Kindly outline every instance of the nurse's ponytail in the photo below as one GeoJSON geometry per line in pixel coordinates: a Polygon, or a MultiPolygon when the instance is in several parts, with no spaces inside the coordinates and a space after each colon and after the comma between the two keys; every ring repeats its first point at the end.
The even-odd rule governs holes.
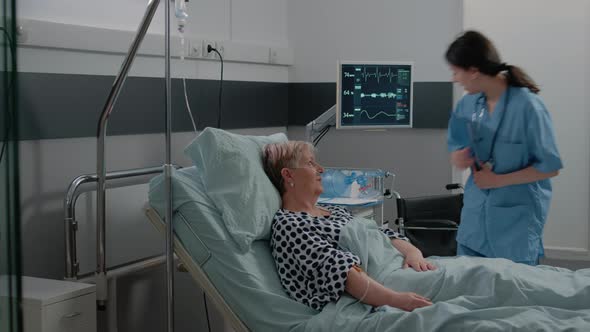
{"type": "Polygon", "coordinates": [[[537,93],[541,90],[535,83],[521,68],[501,62],[499,54],[497,50],[490,40],[482,34],[476,31],[466,31],[455,40],[448,48],[445,54],[445,58],[449,64],[465,69],[473,67],[477,68],[482,73],[491,76],[495,76],[504,71],[509,85],[528,88],[532,93],[537,93]]]}
{"type": "Polygon", "coordinates": [[[540,88],[536,84],[530,77],[526,72],[519,67],[510,65],[506,65],[506,75],[509,85],[513,86],[522,87],[526,87],[532,92],[536,94],[540,92],[540,88]]]}

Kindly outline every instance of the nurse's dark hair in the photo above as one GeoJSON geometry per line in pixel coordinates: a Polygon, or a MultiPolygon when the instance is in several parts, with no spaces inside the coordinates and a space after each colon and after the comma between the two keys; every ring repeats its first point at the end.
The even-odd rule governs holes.
{"type": "Polygon", "coordinates": [[[464,32],[450,44],[445,54],[446,61],[450,64],[459,68],[468,69],[472,67],[477,68],[481,73],[491,76],[495,76],[502,72],[505,72],[509,86],[526,87],[533,93],[538,93],[540,90],[534,81],[520,68],[516,66],[506,64],[501,61],[498,51],[490,40],[478,31],[469,30],[464,32]]]}

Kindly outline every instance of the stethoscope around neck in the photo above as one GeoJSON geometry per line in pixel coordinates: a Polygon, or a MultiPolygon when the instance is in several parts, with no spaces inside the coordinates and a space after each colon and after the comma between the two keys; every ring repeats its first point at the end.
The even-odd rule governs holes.
{"type": "MultiPolygon", "coordinates": [[[[473,153],[476,160],[474,164],[476,171],[481,171],[481,166],[479,163],[480,159],[476,151],[475,140],[476,136],[475,127],[477,127],[477,133],[480,133],[481,126],[486,109],[485,99],[486,100],[485,94],[482,93],[475,101],[475,107],[471,118],[471,122],[468,123],[468,129],[473,153]]],[[[510,92],[510,85],[506,89],[506,95],[504,99],[503,107],[501,111],[499,123],[492,137],[491,145],[488,156],[489,156],[488,160],[483,164],[492,170],[494,165],[493,155],[498,133],[502,125],[507,108],[510,92]]]]}

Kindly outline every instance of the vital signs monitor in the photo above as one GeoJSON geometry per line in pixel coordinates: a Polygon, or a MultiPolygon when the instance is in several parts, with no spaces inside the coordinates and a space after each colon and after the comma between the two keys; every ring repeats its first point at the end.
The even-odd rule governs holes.
{"type": "Polygon", "coordinates": [[[336,128],[342,129],[412,128],[413,73],[413,62],[379,62],[339,61],[338,66],[336,117],[336,128]]]}

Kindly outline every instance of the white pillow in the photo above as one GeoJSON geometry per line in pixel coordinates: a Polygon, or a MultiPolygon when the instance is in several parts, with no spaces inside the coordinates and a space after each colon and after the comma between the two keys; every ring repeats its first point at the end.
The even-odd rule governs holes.
{"type": "Polygon", "coordinates": [[[223,130],[212,128],[207,128],[185,148],[185,153],[199,170],[202,182],[209,196],[222,214],[223,222],[234,240],[242,251],[247,251],[254,240],[261,239],[269,239],[272,219],[281,205],[280,195],[262,168],[262,150],[265,144],[287,141],[286,134],[279,133],[268,136],[254,136],[233,134],[223,130]]]}

